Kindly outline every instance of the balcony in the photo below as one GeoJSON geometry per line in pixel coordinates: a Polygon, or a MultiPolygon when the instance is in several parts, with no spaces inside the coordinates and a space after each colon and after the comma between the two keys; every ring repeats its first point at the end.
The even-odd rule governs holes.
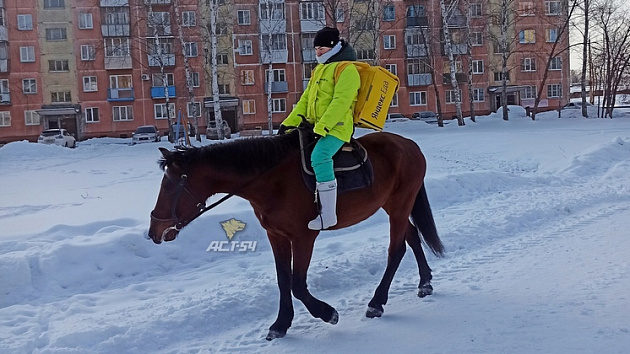
{"type": "Polygon", "coordinates": [[[171,4],[171,0],[148,0],[147,2],[151,5],[169,5],[171,4]]]}
{"type": "Polygon", "coordinates": [[[427,49],[424,44],[415,44],[411,45],[406,45],[406,50],[407,58],[418,57],[424,57],[428,56],[427,53],[427,49]]]}
{"type": "Polygon", "coordinates": [[[261,34],[271,34],[286,33],[286,20],[282,19],[283,20],[278,20],[260,19],[259,27],[261,34]]]}
{"type": "Polygon", "coordinates": [[[325,19],[316,20],[314,19],[312,20],[301,20],[300,23],[301,28],[301,32],[316,32],[326,25],[326,23],[325,19]]]}
{"type": "Polygon", "coordinates": [[[302,80],[303,84],[303,90],[306,90],[307,87],[310,80],[311,79],[304,79],[302,80]]]}
{"type": "Polygon", "coordinates": [[[103,7],[114,7],[125,6],[129,6],[129,0],[100,0],[100,6],[103,7]]]}
{"type": "Polygon", "coordinates": [[[108,88],[108,101],[134,101],[134,92],[133,88],[108,88]]]}
{"type": "Polygon", "coordinates": [[[415,17],[406,17],[406,27],[428,27],[428,17],[426,16],[419,16],[415,17]]]}
{"type": "Polygon", "coordinates": [[[122,69],[131,69],[132,67],[132,59],[130,55],[129,56],[117,57],[105,57],[104,59],[105,69],[109,70],[122,69]]]}
{"type": "Polygon", "coordinates": [[[0,105],[7,105],[11,104],[11,100],[10,93],[1,93],[0,96],[0,105]]]}
{"type": "Polygon", "coordinates": [[[287,63],[288,59],[288,52],[285,48],[285,50],[273,50],[269,52],[270,51],[261,51],[260,55],[261,59],[261,63],[287,63]]]}
{"type": "MultiPolygon", "coordinates": [[[[271,83],[271,92],[274,93],[287,93],[288,91],[288,82],[284,81],[275,81],[271,83]]],[[[267,94],[269,90],[269,82],[265,82],[264,88],[264,92],[267,94]]]]}
{"type": "Polygon", "coordinates": [[[447,19],[447,21],[448,27],[459,28],[465,28],[466,26],[466,17],[463,15],[454,15],[447,19]]]}
{"type": "Polygon", "coordinates": [[[426,86],[431,85],[432,81],[430,73],[424,73],[420,74],[408,74],[407,77],[407,86],[426,86]]]}
{"type": "Polygon", "coordinates": [[[0,41],[8,41],[8,34],[7,27],[3,25],[0,25],[0,41]]]}
{"type": "Polygon", "coordinates": [[[130,24],[102,24],[101,27],[102,35],[105,37],[128,37],[130,32],[130,24]]]}
{"type": "Polygon", "coordinates": [[[0,73],[4,73],[9,72],[9,59],[0,59],[0,73]]]}
{"type": "MultiPolygon", "coordinates": [[[[464,42],[464,44],[451,43],[451,46],[452,54],[456,55],[467,54],[467,46],[464,42]]],[[[448,55],[446,46],[447,45],[442,46],[442,55],[444,56],[448,55]]]]}
{"type": "Polygon", "coordinates": [[[151,97],[154,99],[159,99],[166,98],[166,93],[168,93],[168,98],[172,98],[176,97],[176,93],[175,86],[167,86],[166,89],[162,86],[153,86],[151,89],[151,97]]]}
{"type": "Polygon", "coordinates": [[[302,49],[302,56],[303,62],[312,62],[316,61],[316,54],[314,49],[310,48],[308,49],[302,49]]]}
{"type": "Polygon", "coordinates": [[[173,54],[164,54],[160,55],[154,54],[147,54],[149,66],[155,67],[168,66],[174,66],[175,64],[175,55],[173,54]]]}
{"type": "MultiPolygon", "coordinates": [[[[464,73],[457,73],[455,74],[456,78],[456,81],[459,83],[465,83],[467,80],[467,75],[464,73]]],[[[451,81],[450,74],[443,74],[443,83],[446,84],[450,84],[451,81]]]]}

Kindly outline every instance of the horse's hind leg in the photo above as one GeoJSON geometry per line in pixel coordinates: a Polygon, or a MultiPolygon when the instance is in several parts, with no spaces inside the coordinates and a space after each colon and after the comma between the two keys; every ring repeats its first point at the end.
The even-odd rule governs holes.
{"type": "Polygon", "coordinates": [[[294,314],[291,292],[291,245],[288,239],[281,237],[274,237],[269,235],[270,244],[271,244],[275,261],[277,276],[277,280],[280,293],[280,300],[278,316],[276,320],[269,329],[266,339],[270,340],[283,337],[288,329],[291,325],[294,314]]]}
{"type": "Polygon", "coordinates": [[[408,225],[405,239],[407,243],[411,248],[416,259],[419,271],[420,279],[418,287],[418,297],[424,297],[433,293],[433,288],[431,284],[432,277],[431,270],[426,259],[421,243],[420,236],[416,228],[410,223],[408,225]]]}
{"type": "Polygon", "coordinates": [[[388,259],[387,266],[382,279],[377,288],[373,297],[368,304],[368,309],[365,315],[370,318],[381,317],[384,311],[383,307],[387,302],[389,289],[394,276],[405,253],[406,247],[404,242],[405,238],[404,229],[401,229],[401,224],[404,228],[407,218],[393,218],[390,213],[390,243],[388,251],[388,259]]]}
{"type": "Polygon", "coordinates": [[[293,294],[297,299],[301,300],[313,317],[319,318],[328,323],[335,324],[338,322],[338,312],[328,304],[312,296],[307,287],[307,273],[311,258],[316,233],[314,237],[310,238],[305,235],[302,238],[292,241],[293,259],[292,288],[293,294]]]}

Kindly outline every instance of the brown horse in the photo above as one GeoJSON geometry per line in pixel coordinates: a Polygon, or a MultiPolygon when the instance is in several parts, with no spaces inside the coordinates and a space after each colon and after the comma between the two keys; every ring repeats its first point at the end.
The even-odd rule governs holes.
{"type": "MultiPolygon", "coordinates": [[[[301,301],[313,316],[331,324],[337,324],[339,314],[333,307],[311,295],[307,287],[307,273],[315,240],[320,232],[308,229],[307,225],[317,214],[313,195],[304,184],[301,174],[298,133],[294,131],[290,134],[237,141],[181,150],[160,149],[163,155],[160,165],[165,171],[156,205],[151,214],[149,237],[156,243],[174,240],[181,229],[200,215],[232,195],[237,195],[249,201],[261,224],[266,230],[274,254],[280,297],[279,313],[269,330],[266,340],[283,337],[291,325],[294,314],[291,294],[301,301]],[[205,206],[205,200],[217,193],[229,193],[224,199],[210,206],[205,206]]],[[[426,169],[426,158],[414,142],[398,135],[383,132],[369,134],[358,139],[368,151],[373,166],[374,182],[370,188],[340,194],[338,204],[338,224],[331,229],[339,229],[360,223],[382,208],[389,214],[390,236],[387,265],[382,279],[368,305],[367,317],[380,317],[388,298],[388,290],[406,249],[405,242],[412,248],[418,265],[420,276],[418,296],[422,297],[432,293],[431,280],[432,276],[423,251],[418,230],[434,254],[441,256],[444,250],[438,235],[423,183],[426,169]]]]}

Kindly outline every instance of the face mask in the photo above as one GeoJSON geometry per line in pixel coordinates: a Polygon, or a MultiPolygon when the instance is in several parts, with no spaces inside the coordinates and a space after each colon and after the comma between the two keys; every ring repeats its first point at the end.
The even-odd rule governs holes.
{"type": "Polygon", "coordinates": [[[323,64],[327,62],[329,59],[340,51],[342,46],[341,41],[340,41],[329,51],[324,54],[320,55],[322,56],[317,56],[316,59],[319,64],[323,64]]]}

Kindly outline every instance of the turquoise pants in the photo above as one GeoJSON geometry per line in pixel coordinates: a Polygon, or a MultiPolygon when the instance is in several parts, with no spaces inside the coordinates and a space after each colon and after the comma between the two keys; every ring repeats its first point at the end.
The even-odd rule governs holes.
{"type": "Polygon", "coordinates": [[[331,181],[335,179],[332,156],[340,150],[344,143],[343,141],[331,135],[328,135],[319,139],[315,145],[311,157],[311,163],[316,177],[316,181],[321,183],[331,181]]]}

